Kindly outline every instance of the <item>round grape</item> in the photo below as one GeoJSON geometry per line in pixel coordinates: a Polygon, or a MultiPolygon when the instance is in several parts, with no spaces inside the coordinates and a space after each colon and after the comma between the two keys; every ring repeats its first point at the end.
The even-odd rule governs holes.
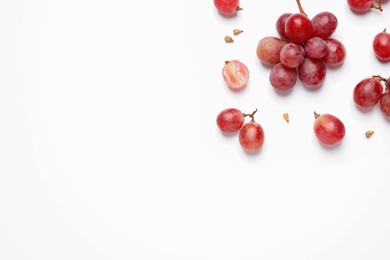
{"type": "Polygon", "coordinates": [[[246,65],[240,61],[236,60],[232,60],[228,61],[225,61],[225,65],[223,67],[222,72],[223,78],[226,84],[233,90],[237,91],[241,90],[246,86],[249,79],[249,71],[246,65]]]}
{"type": "Polygon", "coordinates": [[[272,36],[268,36],[264,37],[259,41],[256,49],[256,53],[259,60],[263,63],[267,65],[272,65],[276,64],[280,62],[280,52],[283,47],[286,43],[285,41],[284,41],[280,38],[272,36]]]}
{"type": "Polygon", "coordinates": [[[345,46],[338,40],[334,38],[328,38],[323,40],[327,43],[327,51],[326,53],[321,59],[326,65],[337,66],[343,63],[346,58],[347,52],[345,46]]]}
{"type": "Polygon", "coordinates": [[[304,51],[307,56],[308,57],[314,59],[320,59],[325,56],[325,55],[327,51],[327,45],[325,41],[322,38],[318,37],[311,37],[304,45],[304,51]]]}
{"type": "Polygon", "coordinates": [[[380,60],[382,61],[386,61],[390,60],[390,33],[386,32],[386,30],[383,31],[375,35],[374,39],[372,44],[375,56],[380,60]]]}
{"type": "Polygon", "coordinates": [[[390,94],[389,89],[382,94],[382,95],[379,102],[381,111],[383,115],[386,119],[390,120],[390,94]]]}
{"type": "Polygon", "coordinates": [[[305,14],[299,13],[295,13],[288,17],[285,24],[285,31],[286,35],[291,42],[299,44],[306,42],[311,36],[312,34],[312,25],[311,21],[305,14]]]}
{"type": "Polygon", "coordinates": [[[312,59],[307,57],[304,61],[298,68],[298,76],[300,80],[302,83],[302,85],[309,89],[315,89],[321,86],[323,83],[326,77],[326,68],[324,64],[321,60],[317,59],[312,59]]]}
{"type": "Polygon", "coordinates": [[[327,11],[323,11],[325,12],[321,12],[314,16],[311,20],[313,29],[312,33],[312,37],[328,38],[334,33],[338,25],[338,20],[336,16],[332,13],[327,11]]]}
{"type": "Polygon", "coordinates": [[[249,122],[243,125],[244,126],[240,129],[239,136],[239,142],[241,146],[245,151],[250,153],[254,153],[259,151],[263,145],[264,141],[264,131],[261,125],[253,120],[249,122]]]}
{"type": "Polygon", "coordinates": [[[228,15],[232,15],[236,13],[238,11],[243,9],[239,6],[239,0],[214,0],[214,4],[218,11],[223,14],[228,15]]]}
{"type": "Polygon", "coordinates": [[[223,133],[228,134],[232,134],[238,132],[243,125],[244,123],[244,114],[239,109],[235,108],[228,108],[223,110],[217,115],[216,122],[218,127],[223,133]]]}
{"type": "Polygon", "coordinates": [[[295,68],[290,68],[285,66],[281,63],[277,63],[279,64],[274,65],[270,72],[269,79],[272,86],[276,91],[282,93],[286,93],[292,90],[292,89],[295,85],[297,80],[297,69],[295,68]]]}
{"type": "Polygon", "coordinates": [[[287,18],[291,16],[293,14],[291,13],[285,13],[280,16],[279,17],[276,22],[275,26],[278,33],[284,40],[288,40],[288,38],[285,31],[285,25],[287,18]]]}
{"type": "Polygon", "coordinates": [[[370,77],[362,80],[356,85],[353,91],[353,99],[356,106],[361,109],[364,110],[370,109],[376,105],[379,101],[381,97],[383,91],[383,87],[379,79],[375,77],[370,77]]]}
{"type": "Polygon", "coordinates": [[[313,128],[315,135],[321,144],[328,147],[332,147],[340,143],[344,138],[346,131],[345,127],[342,121],[337,117],[333,115],[329,114],[323,114],[321,115],[314,112],[315,119],[313,128]]]}
{"type": "Polygon", "coordinates": [[[378,4],[378,6],[374,5],[374,0],[347,0],[347,2],[351,10],[358,13],[366,12],[372,8],[378,9],[379,11],[383,11],[382,7],[381,9],[380,1],[376,1],[378,4]]]}
{"type": "Polygon", "coordinates": [[[280,62],[285,66],[291,68],[296,68],[302,63],[305,58],[305,52],[302,46],[298,44],[292,43],[286,43],[283,47],[280,52],[280,62]]]}

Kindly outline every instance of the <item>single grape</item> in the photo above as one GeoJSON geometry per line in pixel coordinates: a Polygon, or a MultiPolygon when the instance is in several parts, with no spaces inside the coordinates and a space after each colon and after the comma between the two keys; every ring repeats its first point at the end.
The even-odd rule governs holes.
{"type": "Polygon", "coordinates": [[[263,145],[264,141],[264,131],[261,125],[253,120],[249,122],[243,125],[244,126],[240,129],[239,136],[239,142],[241,146],[245,151],[250,153],[254,153],[259,151],[263,145]]]}
{"type": "Polygon", "coordinates": [[[377,5],[378,6],[374,5],[374,0],[347,0],[347,2],[351,10],[358,13],[366,12],[372,8],[377,9],[380,11],[383,11],[380,4],[380,1],[375,1],[379,4],[377,5]]]}
{"type": "Polygon", "coordinates": [[[315,89],[321,86],[323,83],[326,77],[326,68],[324,64],[321,60],[317,59],[313,59],[306,57],[302,64],[298,67],[298,76],[300,80],[302,83],[302,85],[309,89],[315,89]]]}
{"type": "Polygon", "coordinates": [[[214,0],[214,4],[217,10],[221,13],[227,15],[232,15],[236,13],[238,11],[243,9],[239,6],[239,0],[214,0]]]}
{"type": "Polygon", "coordinates": [[[280,52],[280,62],[285,66],[291,68],[296,68],[302,63],[305,58],[305,52],[302,46],[298,44],[292,43],[286,43],[283,47],[280,52]]]}
{"type": "Polygon", "coordinates": [[[372,44],[375,56],[380,60],[382,61],[386,61],[390,60],[390,33],[388,33],[385,28],[385,30],[375,35],[374,39],[372,44]]]}
{"type": "Polygon", "coordinates": [[[328,147],[332,147],[340,143],[344,138],[346,131],[345,127],[342,121],[337,117],[331,114],[323,114],[321,115],[314,112],[315,121],[313,126],[315,135],[321,144],[328,147]]]}
{"type": "Polygon", "coordinates": [[[249,71],[246,65],[242,62],[238,60],[232,60],[228,61],[225,61],[225,65],[223,67],[222,72],[223,78],[226,84],[233,90],[237,91],[241,90],[246,86],[249,79],[249,71]]]}
{"type": "Polygon", "coordinates": [[[347,52],[345,46],[338,40],[334,38],[328,38],[323,40],[327,43],[327,51],[326,53],[321,59],[326,65],[337,66],[343,63],[346,58],[347,52]]]}
{"type": "Polygon", "coordinates": [[[304,51],[307,56],[307,57],[315,59],[320,59],[325,56],[325,55],[327,51],[327,45],[325,41],[321,38],[316,36],[311,38],[304,44],[304,51]]]}
{"type": "Polygon", "coordinates": [[[280,38],[272,36],[266,36],[259,40],[256,50],[256,53],[259,60],[263,63],[267,65],[272,65],[276,64],[280,62],[280,52],[283,47],[286,43],[285,41],[280,38]]]}
{"type": "Polygon", "coordinates": [[[275,26],[278,33],[284,40],[288,40],[288,38],[285,31],[285,24],[288,17],[292,15],[292,13],[285,13],[280,16],[279,17],[276,22],[275,26]]]}
{"type": "Polygon", "coordinates": [[[353,99],[356,106],[361,109],[366,110],[371,108],[375,106],[379,101],[381,97],[383,90],[383,86],[382,86],[380,78],[376,77],[369,77],[360,81],[355,87],[353,91],[353,99]]]}
{"type": "Polygon", "coordinates": [[[312,24],[310,20],[305,14],[299,13],[295,13],[288,17],[285,24],[285,31],[286,35],[290,41],[294,43],[299,44],[306,42],[311,37],[312,33],[312,24]]]}
{"type": "Polygon", "coordinates": [[[332,13],[327,11],[323,11],[325,12],[321,12],[314,16],[311,20],[313,29],[312,33],[312,37],[328,38],[334,33],[338,25],[338,20],[336,16],[332,13]]]}
{"type": "Polygon", "coordinates": [[[235,108],[228,108],[223,110],[217,115],[216,122],[218,127],[223,133],[228,134],[232,134],[238,132],[243,125],[244,123],[244,114],[239,109],[235,108]]]}
{"type": "Polygon", "coordinates": [[[388,89],[387,91],[383,92],[382,96],[381,97],[379,102],[381,111],[382,111],[383,116],[389,120],[390,120],[390,93],[388,89]]]}
{"type": "Polygon", "coordinates": [[[277,63],[279,64],[274,65],[270,72],[269,79],[272,86],[276,91],[282,93],[286,93],[292,90],[292,89],[295,85],[297,80],[297,69],[295,68],[290,68],[285,66],[281,63],[277,63]]]}

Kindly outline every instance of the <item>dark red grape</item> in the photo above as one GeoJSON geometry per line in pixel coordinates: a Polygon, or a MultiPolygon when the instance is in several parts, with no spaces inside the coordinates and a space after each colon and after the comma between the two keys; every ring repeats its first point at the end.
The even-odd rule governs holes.
{"type": "Polygon", "coordinates": [[[279,64],[274,65],[270,72],[269,79],[272,86],[275,90],[281,93],[286,93],[290,91],[295,86],[297,79],[297,69],[295,68],[290,68],[283,65],[282,63],[277,63],[279,64]]]}
{"type": "Polygon", "coordinates": [[[326,77],[326,68],[324,64],[321,60],[317,59],[312,59],[307,57],[304,61],[298,68],[298,76],[303,85],[309,89],[315,89],[321,86],[323,83],[326,77]]]}
{"type": "Polygon", "coordinates": [[[375,35],[374,39],[372,44],[375,56],[380,60],[385,61],[386,61],[390,60],[390,33],[386,32],[386,30],[383,31],[375,35]]]}
{"type": "Polygon", "coordinates": [[[379,102],[381,111],[385,118],[388,118],[386,119],[390,120],[390,93],[387,89],[382,95],[379,102]]]}
{"type": "Polygon", "coordinates": [[[285,24],[285,31],[286,35],[290,41],[299,44],[306,42],[311,37],[312,33],[312,24],[310,20],[305,14],[299,13],[295,13],[288,17],[285,24]]]}
{"type": "Polygon", "coordinates": [[[328,38],[334,33],[338,25],[338,20],[336,16],[332,13],[327,11],[323,11],[325,12],[321,12],[314,16],[311,20],[313,28],[312,34],[311,36],[313,37],[328,38]]]}
{"type": "Polygon", "coordinates": [[[356,106],[361,109],[366,110],[371,108],[375,106],[379,101],[382,95],[383,89],[382,83],[381,83],[380,79],[379,79],[375,77],[370,77],[362,80],[356,85],[353,91],[353,99],[356,106]]]}

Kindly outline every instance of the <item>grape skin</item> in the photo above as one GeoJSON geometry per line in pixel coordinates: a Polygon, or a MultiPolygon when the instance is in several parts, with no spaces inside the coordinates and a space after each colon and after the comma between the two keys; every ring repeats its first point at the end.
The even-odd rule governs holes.
{"type": "Polygon", "coordinates": [[[273,88],[277,91],[281,93],[286,93],[292,90],[292,89],[295,85],[298,77],[297,74],[297,69],[284,66],[282,63],[278,63],[271,69],[269,77],[270,82],[273,88]]]}
{"type": "Polygon", "coordinates": [[[264,141],[264,131],[261,125],[255,121],[251,121],[247,123],[240,129],[239,138],[239,142],[241,146],[246,152],[250,153],[254,153],[259,151],[263,145],[264,141]]]}
{"type": "Polygon", "coordinates": [[[228,108],[223,110],[217,115],[216,122],[218,127],[223,133],[228,134],[233,134],[239,131],[242,126],[243,126],[244,122],[244,114],[239,109],[235,108],[228,108]]]}
{"type": "Polygon", "coordinates": [[[379,60],[386,61],[390,60],[390,33],[388,33],[385,31],[379,33],[374,37],[372,46],[373,46],[374,53],[375,55],[379,60]]]}
{"type": "Polygon", "coordinates": [[[390,120],[390,93],[389,91],[385,91],[382,95],[379,102],[381,111],[384,116],[386,119],[390,120]]]}
{"type": "Polygon", "coordinates": [[[328,38],[334,33],[338,25],[338,20],[336,16],[332,13],[327,11],[323,11],[325,12],[321,12],[314,16],[311,20],[313,29],[312,33],[312,37],[328,38]]]}
{"type": "Polygon", "coordinates": [[[300,80],[302,83],[302,85],[309,89],[315,89],[321,86],[323,83],[326,77],[326,68],[324,64],[321,60],[317,59],[312,59],[307,57],[304,61],[298,68],[298,76],[300,80]]]}
{"type": "Polygon", "coordinates": [[[314,59],[320,59],[325,56],[325,55],[327,52],[327,45],[325,41],[322,38],[318,37],[312,37],[305,43],[304,47],[304,51],[307,56],[314,59]]]}
{"type": "Polygon", "coordinates": [[[347,52],[345,46],[338,40],[334,38],[328,38],[323,40],[327,43],[327,51],[325,55],[321,59],[325,64],[333,66],[337,66],[344,62],[345,58],[346,58],[347,52]]]}
{"type": "Polygon", "coordinates": [[[365,12],[369,10],[373,4],[374,2],[374,0],[347,0],[348,6],[349,4],[350,9],[356,12],[365,12]]]}
{"type": "Polygon", "coordinates": [[[288,17],[286,21],[285,28],[285,32],[289,40],[294,43],[299,44],[306,42],[311,37],[312,31],[312,24],[309,18],[305,15],[301,13],[295,13],[288,17]]]}
{"type": "Polygon", "coordinates": [[[372,77],[371,77],[361,80],[355,87],[353,93],[353,99],[356,106],[361,109],[364,110],[370,109],[376,105],[379,101],[382,95],[383,89],[383,87],[380,81],[372,77]]]}
{"type": "Polygon", "coordinates": [[[328,147],[332,147],[340,143],[344,138],[346,131],[345,127],[343,123],[340,119],[333,115],[329,114],[325,114],[319,115],[315,111],[315,119],[313,128],[315,135],[321,144],[328,147]]]}
{"type": "Polygon", "coordinates": [[[268,36],[264,37],[259,41],[256,49],[256,53],[259,60],[263,63],[267,65],[272,65],[276,64],[280,62],[280,52],[283,47],[286,43],[285,41],[284,41],[280,38],[272,36],[268,36]]]}
{"type": "Polygon", "coordinates": [[[292,43],[286,43],[281,50],[279,56],[280,54],[280,62],[285,66],[291,68],[297,68],[303,61],[305,57],[305,52],[302,46],[298,44],[292,43]]]}

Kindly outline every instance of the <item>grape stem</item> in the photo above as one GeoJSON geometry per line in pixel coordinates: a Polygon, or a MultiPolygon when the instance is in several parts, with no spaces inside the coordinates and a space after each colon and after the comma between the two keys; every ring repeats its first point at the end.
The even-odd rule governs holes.
{"type": "Polygon", "coordinates": [[[379,10],[381,13],[383,10],[381,6],[381,0],[376,0],[376,1],[378,5],[377,6],[373,4],[372,3],[371,8],[379,10]]]}
{"type": "Polygon", "coordinates": [[[380,81],[384,82],[385,86],[385,89],[386,91],[389,90],[388,80],[385,78],[379,75],[372,75],[373,78],[379,81],[380,81]]]}
{"type": "Polygon", "coordinates": [[[296,0],[300,13],[305,15],[306,17],[307,15],[304,11],[302,6],[300,2],[300,0],[296,0]]]}
{"type": "Polygon", "coordinates": [[[318,114],[315,110],[314,113],[314,118],[316,119],[321,115],[319,114],[318,114]]]}
{"type": "Polygon", "coordinates": [[[259,110],[257,108],[250,114],[243,113],[243,116],[246,117],[248,117],[246,116],[250,117],[252,122],[254,122],[254,114],[259,110]]]}

